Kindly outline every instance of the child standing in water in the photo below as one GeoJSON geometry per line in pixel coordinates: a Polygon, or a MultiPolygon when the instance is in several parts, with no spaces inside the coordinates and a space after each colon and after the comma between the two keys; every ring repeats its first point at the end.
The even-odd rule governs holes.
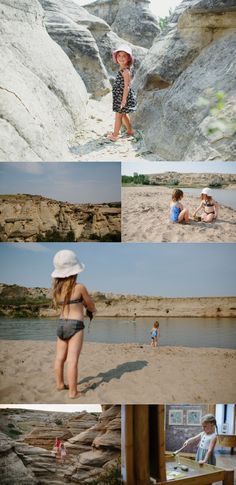
{"type": "Polygon", "coordinates": [[[112,53],[113,59],[119,66],[119,70],[115,79],[112,90],[113,98],[113,110],[115,113],[115,118],[114,131],[108,134],[107,138],[113,142],[117,141],[122,124],[125,126],[127,136],[132,136],[134,133],[128,113],[136,111],[136,97],[131,85],[131,68],[133,61],[132,51],[128,45],[122,45],[112,53]]]}
{"type": "Polygon", "coordinates": [[[182,190],[180,189],[174,189],[172,193],[172,201],[170,205],[170,218],[172,222],[184,222],[188,223],[189,221],[189,213],[188,209],[183,207],[182,203],[180,202],[183,198],[184,195],[182,190]]]}
{"type": "Polygon", "coordinates": [[[154,323],[151,332],[151,346],[156,347],[159,345],[160,332],[159,327],[159,322],[157,321],[155,322],[154,323]]]}
{"type": "Polygon", "coordinates": [[[55,364],[56,385],[58,390],[69,389],[69,398],[75,398],[81,396],[77,389],[78,360],[82,349],[84,333],[84,312],[83,308],[86,307],[89,312],[95,313],[95,306],[84,285],[76,282],[77,275],[84,270],[84,265],[79,262],[74,252],[69,250],[60,250],[54,257],[53,263],[55,268],[52,274],[54,279],[53,288],[53,302],[56,307],[61,306],[61,312],[57,332],[57,350],[55,364]],[[64,383],[64,366],[66,360],[68,367],[68,387],[64,383]]]}
{"type": "Polygon", "coordinates": [[[206,414],[208,415],[203,416],[201,420],[203,431],[199,434],[185,441],[183,447],[187,447],[191,443],[199,442],[198,448],[196,456],[196,461],[201,465],[207,463],[212,465],[216,465],[216,460],[215,456],[214,451],[217,441],[217,435],[218,431],[215,416],[211,414],[206,414]]]}
{"type": "Polygon", "coordinates": [[[217,219],[219,206],[217,202],[213,199],[212,194],[212,190],[207,187],[202,190],[201,195],[201,203],[194,213],[192,218],[196,218],[196,214],[202,209],[203,210],[203,214],[201,214],[200,220],[204,222],[212,222],[217,219]]]}

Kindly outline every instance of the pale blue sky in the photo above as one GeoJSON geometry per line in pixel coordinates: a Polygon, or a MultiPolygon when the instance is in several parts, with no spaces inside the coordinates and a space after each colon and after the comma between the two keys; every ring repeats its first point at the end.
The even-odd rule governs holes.
{"type": "Polygon", "coordinates": [[[54,254],[61,249],[68,248],[74,250],[79,258],[85,265],[85,269],[79,279],[92,291],[101,291],[118,293],[176,297],[193,296],[231,296],[236,294],[236,244],[211,243],[205,244],[195,243],[187,244],[173,244],[161,243],[157,244],[129,243],[118,244],[114,243],[42,243],[0,243],[0,282],[28,286],[50,287],[51,283],[52,262],[54,254]]]}
{"type": "Polygon", "coordinates": [[[0,162],[0,194],[15,194],[20,193],[38,195],[42,195],[53,199],[65,201],[73,203],[89,203],[118,202],[121,200],[120,189],[120,180],[121,164],[118,162],[87,162],[83,163],[79,162],[20,162],[14,163],[10,162],[0,162]]]}
{"type": "Polygon", "coordinates": [[[148,174],[149,173],[162,173],[170,171],[185,173],[225,173],[236,174],[236,162],[223,162],[219,161],[209,162],[162,162],[156,161],[158,162],[122,162],[122,175],[131,175],[135,172],[148,174]]]}

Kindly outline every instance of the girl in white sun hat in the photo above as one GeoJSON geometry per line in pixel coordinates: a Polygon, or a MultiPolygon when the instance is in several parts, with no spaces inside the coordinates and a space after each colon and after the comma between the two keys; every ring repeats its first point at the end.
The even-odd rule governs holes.
{"type": "Polygon", "coordinates": [[[60,319],[58,324],[57,333],[57,350],[55,364],[56,385],[58,390],[69,389],[69,398],[78,398],[80,394],[77,390],[78,361],[83,344],[84,330],[84,306],[90,314],[95,312],[95,306],[84,285],[76,282],[77,275],[84,270],[84,265],[78,261],[76,254],[73,251],[64,249],[56,253],[53,260],[54,268],[52,275],[54,279],[53,284],[53,302],[56,307],[61,307],[60,319]],[[64,382],[64,366],[66,359],[68,367],[68,387],[64,382]]]}
{"type": "Polygon", "coordinates": [[[201,203],[194,213],[192,218],[196,218],[196,214],[201,210],[203,211],[201,215],[200,220],[204,222],[212,222],[217,219],[219,210],[219,205],[213,198],[212,190],[207,187],[202,190],[201,195],[201,203]]]}
{"type": "Polygon", "coordinates": [[[125,126],[127,135],[131,137],[134,133],[128,113],[136,111],[136,97],[131,85],[131,72],[130,70],[133,63],[133,57],[131,48],[126,45],[121,45],[119,48],[112,52],[112,56],[115,63],[119,65],[119,69],[112,88],[113,100],[113,110],[115,113],[115,123],[113,132],[108,134],[107,136],[111,141],[115,142],[118,138],[122,124],[125,126]]]}

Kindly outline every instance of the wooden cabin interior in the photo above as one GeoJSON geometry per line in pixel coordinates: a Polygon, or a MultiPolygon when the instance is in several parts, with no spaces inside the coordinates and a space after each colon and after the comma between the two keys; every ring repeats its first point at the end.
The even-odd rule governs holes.
{"type": "MultiPolygon", "coordinates": [[[[166,451],[165,440],[165,405],[122,405],[122,463],[123,485],[151,485],[155,484],[162,485],[210,485],[217,482],[226,485],[234,485],[234,471],[221,468],[207,464],[199,465],[194,459],[183,454],[174,455],[166,451]]],[[[214,406],[209,406],[208,412],[215,412],[214,406]]],[[[230,447],[232,442],[228,441],[230,447]]]]}

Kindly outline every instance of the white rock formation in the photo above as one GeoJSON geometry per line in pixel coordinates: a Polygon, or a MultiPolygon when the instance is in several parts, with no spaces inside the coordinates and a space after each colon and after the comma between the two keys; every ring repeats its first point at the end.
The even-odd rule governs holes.
{"type": "Polygon", "coordinates": [[[212,159],[235,160],[236,154],[236,140],[232,130],[231,136],[223,127],[236,117],[236,106],[235,102],[236,90],[235,74],[236,70],[236,5],[234,0],[217,0],[213,2],[209,0],[184,0],[177,9],[168,28],[162,35],[158,36],[136,75],[134,84],[139,93],[139,105],[136,117],[136,123],[144,131],[145,141],[148,148],[162,158],[168,160],[197,160],[212,159]],[[214,96],[219,90],[225,94],[225,106],[218,116],[210,113],[208,107],[199,107],[200,97],[214,96]],[[214,121],[220,123],[223,128],[218,130],[213,138],[209,134],[209,129],[214,121]],[[219,119],[223,117],[223,124],[219,119]]]}
{"type": "Polygon", "coordinates": [[[102,18],[110,25],[112,29],[118,36],[131,43],[137,45],[147,48],[150,48],[154,39],[159,32],[159,29],[157,19],[151,12],[149,8],[150,0],[96,0],[95,2],[85,5],[86,9],[90,12],[102,18]]]}
{"type": "Polygon", "coordinates": [[[68,153],[68,141],[75,131],[80,129],[86,118],[86,112],[87,92],[83,82],[62,50],[50,37],[46,31],[43,20],[43,10],[37,0],[1,0],[0,41],[0,55],[1,59],[0,72],[0,159],[6,161],[18,160],[29,161],[70,159],[72,155],[68,153]]]}

